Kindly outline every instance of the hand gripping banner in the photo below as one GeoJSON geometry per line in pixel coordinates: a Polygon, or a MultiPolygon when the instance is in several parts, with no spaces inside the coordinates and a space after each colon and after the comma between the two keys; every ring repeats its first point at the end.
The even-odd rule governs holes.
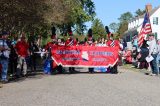
{"type": "Polygon", "coordinates": [[[54,45],[53,44],[51,54],[52,52],[52,57],[54,61],[57,65],[62,65],[64,67],[106,67],[113,66],[117,63],[118,59],[118,48],[114,47],[105,47],[87,46],[60,46],[54,45]]]}

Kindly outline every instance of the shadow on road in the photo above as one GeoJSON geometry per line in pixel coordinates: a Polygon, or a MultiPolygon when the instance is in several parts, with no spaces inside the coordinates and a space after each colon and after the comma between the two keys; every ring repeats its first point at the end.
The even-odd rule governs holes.
{"type": "Polygon", "coordinates": [[[9,83],[18,82],[22,82],[26,80],[27,78],[27,80],[34,79],[41,79],[45,76],[44,75],[42,71],[30,72],[30,70],[26,76],[22,76],[17,78],[16,76],[9,77],[9,83]]]}

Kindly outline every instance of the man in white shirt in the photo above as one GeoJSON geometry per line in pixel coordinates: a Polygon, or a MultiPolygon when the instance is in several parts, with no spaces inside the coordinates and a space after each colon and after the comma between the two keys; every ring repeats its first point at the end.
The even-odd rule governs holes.
{"type": "Polygon", "coordinates": [[[149,34],[149,42],[150,40],[149,47],[149,56],[147,57],[151,57],[152,56],[154,58],[150,63],[152,71],[152,74],[150,75],[154,75],[153,76],[157,74],[158,74],[157,69],[156,59],[157,57],[157,46],[156,41],[154,35],[155,34],[149,34]]]}

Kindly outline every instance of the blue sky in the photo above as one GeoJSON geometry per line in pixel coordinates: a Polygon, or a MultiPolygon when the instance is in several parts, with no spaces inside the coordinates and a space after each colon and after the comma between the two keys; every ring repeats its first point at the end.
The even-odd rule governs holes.
{"type": "MultiPolygon", "coordinates": [[[[122,14],[129,11],[129,12],[133,13],[138,9],[145,9],[145,5],[149,3],[153,5],[152,6],[153,8],[160,5],[160,0],[93,0],[93,1],[95,4],[97,16],[96,17],[100,19],[106,27],[106,25],[108,25],[113,22],[118,22],[118,19],[120,16],[122,14]]],[[[91,23],[87,23],[88,28],[90,27],[91,23]]]]}

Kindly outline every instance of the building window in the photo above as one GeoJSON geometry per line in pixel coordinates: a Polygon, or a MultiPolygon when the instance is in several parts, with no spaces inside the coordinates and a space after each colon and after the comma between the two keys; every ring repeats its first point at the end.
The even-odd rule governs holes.
{"type": "Polygon", "coordinates": [[[153,17],[153,25],[158,25],[158,17],[153,17]]]}
{"type": "Polygon", "coordinates": [[[155,39],[157,40],[158,39],[157,32],[155,32],[155,39]]]}

